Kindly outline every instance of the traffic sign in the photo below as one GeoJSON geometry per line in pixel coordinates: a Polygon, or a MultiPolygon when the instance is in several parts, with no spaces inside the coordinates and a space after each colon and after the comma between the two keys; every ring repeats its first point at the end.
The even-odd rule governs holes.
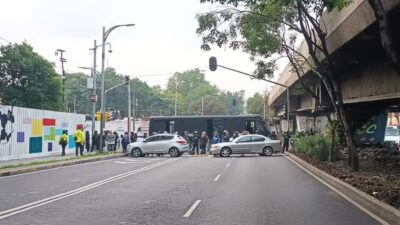
{"type": "Polygon", "coordinates": [[[93,102],[97,102],[97,95],[91,95],[90,97],[90,101],[93,102]]]}

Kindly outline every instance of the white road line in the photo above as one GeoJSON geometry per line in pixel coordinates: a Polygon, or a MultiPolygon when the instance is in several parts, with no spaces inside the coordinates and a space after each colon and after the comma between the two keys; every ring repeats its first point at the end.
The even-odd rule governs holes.
{"type": "Polygon", "coordinates": [[[188,218],[200,203],[202,201],[200,200],[196,200],[192,206],[191,207],[186,213],[183,217],[186,218],[188,218]]]}
{"type": "Polygon", "coordinates": [[[380,223],[384,225],[390,225],[390,224],[382,219],[378,216],[362,206],[353,200],[343,193],[324,181],[302,166],[290,158],[286,156],[284,156],[288,159],[293,163],[320,182],[335,192],[341,196],[349,202],[355,206],[374,219],[380,223]]]}
{"type": "Polygon", "coordinates": [[[228,167],[232,164],[230,162],[226,164],[226,167],[228,167]]]}
{"type": "Polygon", "coordinates": [[[219,174],[215,177],[214,181],[218,181],[221,176],[221,174],[219,174]]]}
{"type": "Polygon", "coordinates": [[[8,176],[4,176],[0,177],[0,180],[8,178],[10,178],[18,176],[22,176],[31,174],[36,173],[46,172],[49,171],[62,169],[71,167],[82,166],[99,163],[115,160],[117,158],[113,158],[111,159],[102,160],[91,162],[82,163],[78,164],[75,164],[67,166],[58,167],[42,170],[25,173],[12,175],[8,176]]]}
{"type": "Polygon", "coordinates": [[[118,161],[113,161],[116,163],[122,164],[126,164],[128,162],[118,161]]]}
{"type": "Polygon", "coordinates": [[[56,201],[72,196],[91,189],[126,177],[135,174],[149,170],[163,165],[175,161],[179,159],[170,159],[143,167],[138,169],[117,175],[104,179],[82,187],[63,193],[33,202],[0,212],[0,220],[19,213],[50,203],[56,201]]]}

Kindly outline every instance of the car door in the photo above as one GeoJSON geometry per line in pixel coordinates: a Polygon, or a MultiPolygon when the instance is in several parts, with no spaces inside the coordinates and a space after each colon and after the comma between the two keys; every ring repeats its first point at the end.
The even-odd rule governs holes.
{"type": "Polygon", "coordinates": [[[158,141],[160,140],[160,136],[158,135],[154,136],[152,136],[146,139],[142,144],[142,152],[145,153],[150,153],[154,152],[157,147],[158,141]]]}
{"type": "Polygon", "coordinates": [[[154,146],[154,152],[157,153],[168,153],[168,151],[171,145],[171,140],[172,142],[173,136],[171,135],[161,135],[159,140],[158,140],[154,146]]]}
{"type": "Polygon", "coordinates": [[[241,154],[251,153],[251,135],[245,135],[247,136],[240,137],[233,143],[232,144],[232,153],[236,153],[241,154]]]}
{"type": "Polygon", "coordinates": [[[252,142],[251,149],[252,153],[261,153],[263,148],[265,144],[266,137],[261,136],[257,135],[253,136],[252,135],[251,144],[252,142]]]}

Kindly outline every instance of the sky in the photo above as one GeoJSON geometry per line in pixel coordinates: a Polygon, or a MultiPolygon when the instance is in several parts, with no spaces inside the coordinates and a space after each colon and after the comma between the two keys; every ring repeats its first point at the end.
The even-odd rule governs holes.
{"type": "MultiPolygon", "coordinates": [[[[197,22],[195,18],[198,13],[214,10],[219,6],[208,4],[200,4],[200,0],[155,0],[151,1],[127,0],[115,0],[111,1],[99,0],[9,0],[1,2],[2,12],[0,16],[0,44],[6,44],[5,40],[14,43],[20,43],[25,41],[33,46],[34,50],[51,62],[55,62],[57,71],[61,71],[61,66],[55,53],[56,49],[61,49],[65,50],[64,56],[67,60],[65,67],[66,72],[90,72],[77,68],[82,66],[91,67],[93,62],[93,56],[89,48],[93,48],[94,39],[100,44],[103,25],[107,28],[119,24],[135,23],[135,27],[122,27],[114,30],[106,40],[112,44],[112,54],[106,54],[106,66],[115,68],[118,73],[135,77],[147,82],[150,86],[157,85],[165,88],[168,79],[173,73],[198,68],[205,71],[207,80],[224,90],[235,91],[246,90],[246,97],[251,97],[256,91],[261,92],[272,85],[266,82],[251,79],[245,76],[219,68],[214,73],[208,70],[208,60],[210,56],[216,56],[219,64],[249,73],[253,72],[255,67],[248,54],[242,52],[214,46],[211,51],[200,50],[201,38],[196,35],[197,22]],[[145,76],[163,74],[159,76],[145,76]]],[[[101,48],[98,47],[97,70],[100,70],[101,48]]]]}

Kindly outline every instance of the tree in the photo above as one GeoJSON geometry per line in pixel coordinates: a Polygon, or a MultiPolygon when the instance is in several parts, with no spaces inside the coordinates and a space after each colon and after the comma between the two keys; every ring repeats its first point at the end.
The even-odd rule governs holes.
{"type": "Polygon", "coordinates": [[[203,104],[203,110],[203,115],[222,115],[226,114],[226,112],[224,104],[218,97],[212,96],[205,96],[203,99],[203,103],[202,102],[202,99],[198,99],[194,101],[189,103],[189,107],[188,111],[195,115],[202,115],[202,104],[203,104]]]}
{"type": "Polygon", "coordinates": [[[325,9],[343,8],[351,2],[347,0],[263,0],[259,1],[245,0],[201,0],[201,2],[219,2],[220,4],[234,6],[220,11],[209,12],[198,16],[199,27],[196,32],[201,35],[203,40],[202,49],[209,50],[211,44],[216,44],[220,47],[226,44],[233,49],[242,48],[251,54],[251,58],[257,66],[255,76],[261,78],[266,77],[271,78],[276,68],[276,60],[285,55],[292,55],[294,60],[290,61],[294,68],[303,72],[310,70],[320,78],[326,88],[334,109],[338,116],[339,121],[343,126],[346,136],[347,146],[349,154],[349,163],[354,171],[358,171],[358,153],[354,143],[347,113],[344,106],[340,88],[332,57],[326,46],[326,34],[319,21],[325,9]],[[297,51],[297,36],[301,36],[307,45],[311,60],[300,52],[297,51]],[[228,23],[223,27],[221,23],[228,23]],[[295,65],[302,65],[300,68],[295,65]]]}
{"type": "Polygon", "coordinates": [[[82,114],[91,114],[91,104],[89,104],[89,97],[92,93],[91,90],[87,89],[86,84],[87,86],[87,80],[88,76],[82,73],[67,73],[65,81],[65,96],[67,105],[67,111],[74,112],[82,114]]]}
{"type": "MultiPolygon", "coordinates": [[[[196,104],[200,104],[201,108],[201,99],[207,96],[214,96],[218,98],[218,101],[210,100],[214,103],[222,104],[222,110],[218,105],[218,110],[215,112],[220,112],[222,111],[226,113],[224,99],[219,89],[215,85],[211,85],[205,78],[204,74],[198,69],[193,69],[195,70],[190,70],[179,73],[175,73],[173,77],[168,80],[167,88],[165,94],[172,97],[173,101],[175,98],[175,92],[179,93],[178,94],[178,115],[188,115],[199,114],[198,108],[196,104]]],[[[201,109],[200,112],[201,115],[201,109]]]]}
{"type": "Polygon", "coordinates": [[[243,114],[244,108],[244,90],[240,91],[234,92],[227,91],[223,91],[222,96],[225,100],[225,104],[226,110],[228,115],[238,115],[243,114]]]}
{"type": "Polygon", "coordinates": [[[253,96],[247,99],[246,104],[246,112],[250,114],[263,115],[264,113],[264,98],[260,93],[256,92],[253,96]]]}
{"type": "Polygon", "coordinates": [[[31,46],[25,42],[21,44],[12,44],[0,46],[0,95],[3,99],[3,103],[6,104],[24,107],[51,110],[63,110],[62,97],[62,83],[61,78],[55,71],[52,64],[35,52],[31,46]]]}

